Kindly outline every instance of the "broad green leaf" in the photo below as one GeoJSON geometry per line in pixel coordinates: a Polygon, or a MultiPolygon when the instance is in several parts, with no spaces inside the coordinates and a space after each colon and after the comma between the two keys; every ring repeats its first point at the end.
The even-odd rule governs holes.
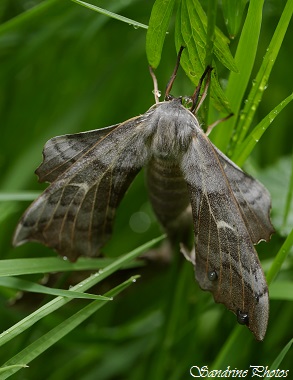
{"type": "Polygon", "coordinates": [[[175,2],[175,0],[156,0],[153,6],[149,22],[149,25],[146,37],[146,52],[148,61],[150,66],[156,69],[160,62],[163,46],[166,34],[172,14],[175,2]]]}
{"type": "Polygon", "coordinates": [[[51,288],[29,281],[13,277],[7,277],[3,278],[0,278],[0,286],[18,290],[23,291],[59,296],[73,298],[94,299],[105,300],[105,297],[98,295],[83,293],[75,291],[51,288]]]}
{"type": "MultiPolygon", "coordinates": [[[[229,40],[220,30],[221,29],[217,28],[215,30],[214,53],[218,60],[226,67],[231,71],[239,72],[231,53],[228,46],[229,40]]],[[[206,42],[207,24],[207,17],[200,4],[199,0],[191,0],[193,1],[186,0],[182,0],[187,2],[189,13],[189,20],[191,24],[193,30],[197,34],[201,36],[202,41],[206,42]]]]}
{"type": "MultiPolygon", "coordinates": [[[[2,367],[10,367],[2,374],[1,378],[5,379],[15,373],[22,368],[18,365],[26,365],[45,351],[61,339],[84,321],[102,307],[109,301],[104,301],[96,300],[91,303],[67,319],[32,343],[6,362],[2,367]],[[14,367],[10,366],[17,365],[14,367]]],[[[135,276],[107,292],[105,295],[110,300],[136,281],[137,276],[135,276]]]]}
{"type": "MultiPolygon", "coordinates": [[[[176,48],[179,49],[181,43],[186,47],[182,55],[181,64],[187,75],[194,84],[197,85],[199,80],[205,69],[206,49],[206,33],[205,28],[198,17],[197,20],[201,23],[198,25],[195,24],[195,18],[196,11],[192,2],[182,1],[181,7],[178,10],[176,24],[176,34],[175,32],[176,40],[176,48]]],[[[224,112],[229,113],[230,111],[229,104],[217,79],[215,71],[213,71],[210,89],[212,99],[216,108],[224,112]]]]}
{"type": "Polygon", "coordinates": [[[217,6],[218,8],[217,0],[209,0],[208,2],[207,17],[207,25],[206,42],[206,46],[205,51],[206,49],[205,60],[205,67],[209,66],[207,65],[212,65],[213,59],[215,34],[216,26],[217,6]]]}
{"type": "Polygon", "coordinates": [[[239,29],[241,24],[245,7],[248,1],[249,0],[222,0],[222,9],[226,26],[228,31],[231,38],[234,38],[238,32],[239,29]]]}

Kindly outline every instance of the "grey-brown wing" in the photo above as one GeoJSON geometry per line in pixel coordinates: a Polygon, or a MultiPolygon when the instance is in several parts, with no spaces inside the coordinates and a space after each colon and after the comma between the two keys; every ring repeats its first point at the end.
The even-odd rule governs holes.
{"type": "MultiPolygon", "coordinates": [[[[232,166],[223,168],[222,161],[214,147],[203,133],[198,133],[183,157],[182,164],[182,170],[189,188],[195,232],[195,255],[193,259],[195,266],[195,276],[202,289],[211,291],[216,302],[222,303],[238,316],[238,320],[246,324],[258,340],[262,340],[266,331],[268,320],[269,307],[268,290],[263,272],[249,232],[246,225],[241,208],[229,182],[229,177],[233,179],[233,173],[226,174],[230,171],[237,170],[232,166]]],[[[243,181],[247,180],[244,175],[243,181]]]]}
{"type": "MultiPolygon", "coordinates": [[[[144,125],[144,121],[140,116],[129,120],[114,128],[102,138],[94,142],[90,139],[90,149],[84,148],[83,153],[70,165],[64,164],[65,170],[62,174],[57,164],[52,164],[49,168],[55,169],[50,173],[59,174],[55,180],[33,203],[24,214],[17,227],[14,238],[14,245],[19,245],[27,241],[38,241],[56,250],[62,255],[74,260],[81,255],[93,256],[99,253],[99,248],[104,245],[110,236],[114,217],[116,209],[124,194],[130,184],[147,159],[148,152],[140,133],[144,125]]],[[[75,139],[66,139],[69,147],[62,150],[70,153],[70,142],[76,143],[75,139]]],[[[41,166],[41,171],[46,179],[45,166],[41,166]]],[[[90,137],[97,137],[93,133],[90,137]]]]}
{"type": "Polygon", "coordinates": [[[35,173],[38,175],[40,182],[52,182],[73,164],[85,153],[98,142],[114,130],[119,124],[105,128],[73,134],[70,134],[54,137],[47,141],[43,150],[43,161],[37,169],[35,173]]]}
{"type": "Polygon", "coordinates": [[[245,223],[250,236],[254,244],[258,243],[262,240],[269,241],[274,229],[271,223],[270,219],[271,199],[268,190],[259,182],[245,173],[221,152],[214,146],[214,151],[218,154],[219,160],[225,172],[232,190],[236,198],[242,214],[243,219],[245,223]]]}

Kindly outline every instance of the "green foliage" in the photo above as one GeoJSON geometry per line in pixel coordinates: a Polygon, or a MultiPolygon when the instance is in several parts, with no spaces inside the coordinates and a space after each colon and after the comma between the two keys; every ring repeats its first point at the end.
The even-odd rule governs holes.
{"type": "Polygon", "coordinates": [[[0,255],[0,304],[2,333],[0,337],[0,378],[59,379],[167,379],[177,380],[190,377],[190,367],[207,365],[216,369],[234,368],[247,369],[251,365],[290,369],[292,375],[293,264],[292,255],[293,234],[292,229],[293,213],[292,116],[287,106],[292,99],[291,43],[293,30],[288,28],[293,9],[293,0],[281,2],[277,0],[221,1],[221,8],[216,0],[159,0],[152,2],[141,0],[102,1],[58,0],[31,1],[7,0],[0,3],[0,53],[1,57],[0,84],[1,137],[0,144],[0,255]],[[134,261],[137,257],[159,242],[153,239],[161,233],[147,199],[142,172],[134,181],[119,209],[112,239],[105,248],[106,258],[82,259],[73,264],[59,258],[47,248],[31,243],[15,249],[11,248],[11,238],[18,219],[29,203],[45,187],[37,184],[33,172],[40,162],[42,148],[46,140],[53,136],[112,125],[144,112],[153,104],[152,84],[147,65],[155,66],[160,86],[167,82],[175,64],[176,54],[181,45],[185,46],[181,62],[184,73],[179,71],[173,90],[175,95],[191,95],[207,63],[214,67],[209,106],[204,109],[204,120],[212,123],[232,110],[235,116],[211,132],[212,140],[250,173],[260,179],[272,194],[272,220],[277,232],[269,243],[261,243],[257,248],[270,285],[271,307],[269,328],[264,343],[257,343],[246,328],[236,325],[235,317],[222,306],[214,303],[211,295],[200,290],[195,282],[192,267],[177,251],[168,263],[134,261]],[[106,299],[94,299],[93,294],[102,294],[106,299]],[[131,286],[137,275],[141,275],[135,286],[131,286]],[[230,41],[226,36],[227,32],[235,37],[230,41]],[[34,291],[46,293],[43,297],[34,291]]]}

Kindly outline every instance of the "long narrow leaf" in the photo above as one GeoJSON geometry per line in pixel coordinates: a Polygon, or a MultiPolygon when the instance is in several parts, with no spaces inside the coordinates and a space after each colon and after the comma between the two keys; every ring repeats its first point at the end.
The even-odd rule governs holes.
{"type": "Polygon", "coordinates": [[[33,292],[36,293],[47,294],[55,296],[59,296],[72,298],[93,299],[105,300],[105,297],[98,295],[91,294],[68,290],[59,289],[51,288],[29,281],[17,278],[11,277],[7,277],[3,278],[0,278],[0,286],[2,286],[23,291],[33,292]]]}
{"type": "Polygon", "coordinates": [[[96,6],[92,4],[79,0],[70,0],[72,1],[87,8],[102,14],[109,17],[113,18],[133,26],[137,28],[142,28],[147,29],[148,27],[147,25],[140,23],[136,21],[117,14],[102,8],[96,6]]]}
{"type": "Polygon", "coordinates": [[[289,214],[290,212],[291,204],[293,200],[293,151],[292,153],[292,159],[291,168],[291,172],[288,190],[286,200],[284,211],[283,224],[283,229],[287,223],[289,214]]]}
{"type": "MultiPolygon", "coordinates": [[[[280,353],[270,367],[270,370],[274,370],[278,368],[286,355],[290,349],[293,343],[293,339],[291,339],[281,351],[280,353]]],[[[265,377],[268,378],[272,378],[269,375],[265,377]]],[[[287,373],[288,374],[289,370],[287,373]]]]}
{"type": "MultiPolygon", "coordinates": [[[[71,271],[94,270],[105,268],[116,260],[113,258],[89,258],[81,257],[75,262],[71,262],[67,260],[63,260],[59,257],[41,257],[39,258],[13,259],[3,260],[0,261],[0,277],[7,276],[14,276],[32,274],[41,273],[64,272],[71,271]]],[[[128,263],[126,267],[141,266],[142,262],[128,263]]]]}
{"type": "Polygon", "coordinates": [[[293,94],[292,94],[286,98],[267,115],[253,130],[247,137],[239,147],[232,157],[232,159],[237,165],[242,166],[245,161],[248,157],[259,140],[264,133],[274,120],[288,103],[293,99],[293,94]]]}
{"type": "MultiPolygon", "coordinates": [[[[127,254],[120,257],[108,266],[102,270],[74,286],[71,290],[82,292],[87,290],[101,281],[137,257],[143,252],[147,250],[151,247],[156,244],[164,238],[164,236],[152,240],[127,254]]],[[[60,297],[56,297],[56,298],[44,305],[34,312],[17,323],[7,330],[0,334],[0,346],[6,343],[44,317],[54,311],[61,307],[70,301],[70,298],[60,297]]]]}
{"type": "MultiPolygon", "coordinates": [[[[16,355],[7,361],[2,367],[9,367],[5,372],[1,375],[1,379],[5,379],[18,371],[22,367],[10,367],[14,365],[26,365],[41,354],[46,350],[57,342],[88,318],[109,301],[102,301],[96,300],[91,303],[70,317],[65,320],[57,326],[28,346],[16,355]]],[[[137,276],[135,276],[107,292],[105,295],[110,300],[136,281],[137,276]]]]}
{"type": "Polygon", "coordinates": [[[264,90],[266,89],[270,75],[272,69],[284,38],[293,13],[293,0],[288,0],[282,14],[278,24],[263,60],[261,66],[253,83],[253,85],[242,113],[237,128],[237,132],[235,139],[236,144],[235,151],[240,145],[245,137],[253,119],[255,113],[262,98],[264,90]]]}
{"type": "Polygon", "coordinates": [[[286,281],[274,281],[270,286],[270,290],[269,288],[270,294],[270,299],[283,300],[293,301],[293,282],[286,281]]]}
{"type": "Polygon", "coordinates": [[[270,269],[266,276],[267,281],[268,285],[271,283],[280,270],[281,267],[286,258],[290,251],[293,245],[293,228],[283,244],[275,257],[270,269]]]}
{"type": "Polygon", "coordinates": [[[31,201],[35,200],[38,195],[40,195],[40,192],[36,191],[22,191],[20,192],[0,192],[0,201],[31,201]]]}
{"type": "Polygon", "coordinates": [[[236,34],[237,34],[242,21],[244,10],[248,0],[222,0],[222,8],[226,25],[227,28],[229,32],[231,38],[235,38],[236,34]]]}
{"type": "Polygon", "coordinates": [[[225,94],[229,100],[232,111],[235,115],[222,125],[221,128],[216,128],[213,130],[211,135],[214,142],[221,150],[226,151],[229,142],[236,124],[237,122],[237,116],[242,104],[244,95],[248,85],[251,75],[252,68],[254,64],[258,45],[262,19],[262,12],[264,0],[251,0],[249,3],[249,7],[238,45],[235,57],[235,61],[238,69],[237,73],[231,71],[225,94]]]}

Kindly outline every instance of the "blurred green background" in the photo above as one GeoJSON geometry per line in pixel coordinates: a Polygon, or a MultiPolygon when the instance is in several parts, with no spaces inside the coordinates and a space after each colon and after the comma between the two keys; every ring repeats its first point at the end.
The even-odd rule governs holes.
{"type": "MultiPolygon", "coordinates": [[[[53,136],[99,128],[114,124],[145,112],[154,102],[152,91],[153,87],[145,54],[145,29],[133,27],[82,7],[70,1],[2,0],[0,4],[0,103],[1,125],[0,154],[1,192],[11,193],[24,190],[41,191],[46,186],[38,184],[34,171],[41,161],[43,144],[53,136]],[[39,4],[44,5],[34,13],[25,12],[39,4]]],[[[158,361],[164,350],[169,352],[166,362],[169,379],[190,378],[189,369],[192,365],[207,365],[213,361],[236,323],[234,316],[221,305],[215,305],[210,294],[202,292],[194,281],[192,267],[178,258],[170,265],[152,264],[148,267],[130,272],[144,274],[139,283],[101,311],[30,364],[30,368],[19,372],[14,378],[27,379],[149,379],[148,374],[155,373],[161,379],[158,361]],[[168,320],[168,313],[174,310],[176,304],[175,318],[168,320]]],[[[272,191],[273,215],[278,220],[278,205],[284,201],[289,180],[293,138],[292,121],[292,108],[290,104],[277,118],[258,144],[247,164],[247,170],[258,177],[272,191]]],[[[161,231],[149,205],[142,172],[134,181],[119,209],[112,239],[104,251],[111,256],[118,256],[159,235],[161,231]]],[[[265,342],[261,344],[254,341],[248,331],[244,331],[238,347],[226,360],[226,365],[246,369],[250,364],[269,365],[292,336],[293,303],[273,300],[271,304],[271,320],[265,342]]],[[[282,100],[292,92],[293,74],[291,67],[293,31],[291,23],[283,43],[254,122],[255,125],[282,100]]],[[[24,257],[55,256],[54,252],[38,244],[28,244],[16,249],[11,248],[11,240],[17,221],[30,202],[0,202],[0,259],[24,257]]],[[[11,344],[0,348],[1,363],[70,314],[79,306],[77,302],[48,317],[11,344]]],[[[256,64],[251,79],[256,75],[286,1],[266,0],[264,8],[263,21],[256,64]]],[[[137,0],[90,1],[90,2],[148,25],[153,1],[137,0]]],[[[11,307],[8,303],[10,293],[4,290],[0,293],[1,331],[10,326],[32,311],[38,304],[39,298],[30,294],[11,307]]],[[[165,42],[161,64],[156,71],[160,89],[164,90],[176,58],[172,25],[165,42]]],[[[277,234],[269,244],[262,243],[259,250],[262,259],[272,259],[284,239],[277,234]]],[[[190,95],[194,87],[180,70],[173,91],[174,95],[190,95]]],[[[291,350],[280,367],[293,371],[291,350]]],[[[217,67],[223,84],[228,73],[224,68],[217,67]]],[[[227,34],[221,13],[218,11],[218,25],[227,34]]],[[[234,55],[238,40],[237,36],[231,43],[231,50],[234,55]]],[[[287,269],[292,275],[292,256],[287,269]]],[[[120,274],[122,279],[129,272],[120,274]]],[[[113,278],[115,284],[121,278],[113,278]]]]}

